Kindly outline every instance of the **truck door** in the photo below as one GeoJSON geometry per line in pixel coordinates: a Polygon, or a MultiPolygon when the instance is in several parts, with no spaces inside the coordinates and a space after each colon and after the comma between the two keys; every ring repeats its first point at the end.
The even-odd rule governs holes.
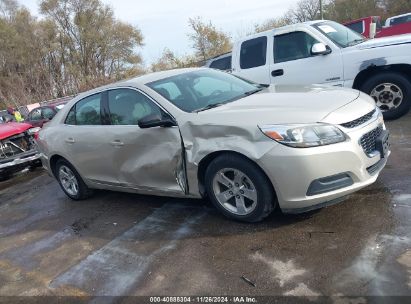
{"type": "Polygon", "coordinates": [[[261,36],[240,42],[237,46],[238,51],[233,58],[233,68],[232,70],[233,74],[237,75],[243,78],[248,79],[254,82],[262,84],[270,84],[269,66],[269,62],[267,56],[267,49],[268,36],[261,36]]]}
{"type": "Polygon", "coordinates": [[[301,30],[274,35],[273,51],[273,60],[271,63],[270,73],[271,83],[276,84],[294,84],[298,85],[319,84],[326,84],[336,86],[343,86],[343,63],[340,49],[327,47],[331,52],[325,55],[312,55],[311,50],[313,45],[320,42],[309,33],[301,30]]]}

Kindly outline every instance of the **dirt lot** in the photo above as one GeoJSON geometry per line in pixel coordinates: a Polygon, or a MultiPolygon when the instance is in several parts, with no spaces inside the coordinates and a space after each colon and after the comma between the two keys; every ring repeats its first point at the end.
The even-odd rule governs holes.
{"type": "MultiPolygon", "coordinates": [[[[411,114],[399,120],[387,124],[391,132],[392,154],[387,166],[375,184],[353,195],[346,201],[337,205],[303,215],[283,215],[278,211],[260,224],[237,223],[223,218],[208,202],[144,196],[101,191],[88,201],[74,202],[65,197],[56,181],[40,170],[22,175],[0,184],[0,296],[25,295],[242,295],[301,295],[305,296],[334,295],[343,297],[331,300],[336,303],[346,296],[362,297],[369,295],[411,296],[411,114]]],[[[361,299],[350,303],[364,303],[361,299]]]]}

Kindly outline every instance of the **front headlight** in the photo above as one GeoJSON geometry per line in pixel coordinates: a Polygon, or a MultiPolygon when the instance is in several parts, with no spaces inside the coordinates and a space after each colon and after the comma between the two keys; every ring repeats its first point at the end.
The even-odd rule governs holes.
{"type": "Polygon", "coordinates": [[[332,125],[319,123],[309,125],[305,124],[283,125],[269,125],[259,126],[260,130],[268,137],[282,144],[293,147],[300,148],[304,148],[313,147],[332,144],[342,142],[346,140],[344,133],[338,128],[332,125]]]}
{"type": "Polygon", "coordinates": [[[33,127],[35,128],[31,128],[27,130],[27,132],[29,135],[33,135],[39,132],[41,129],[40,127],[33,127]]]}

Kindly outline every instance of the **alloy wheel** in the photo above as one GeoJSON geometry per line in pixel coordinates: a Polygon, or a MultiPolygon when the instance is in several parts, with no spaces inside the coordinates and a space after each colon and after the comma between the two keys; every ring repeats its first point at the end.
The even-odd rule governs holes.
{"type": "Polygon", "coordinates": [[[64,165],[63,165],[59,168],[59,172],[58,176],[62,186],[67,193],[73,196],[76,196],[79,192],[79,188],[77,179],[72,170],[68,167],[64,165]]]}
{"type": "Polygon", "coordinates": [[[251,179],[244,173],[237,169],[229,168],[225,168],[218,171],[215,175],[212,182],[214,194],[219,204],[231,213],[242,216],[250,214],[257,206],[257,191],[251,179]]]}
{"type": "Polygon", "coordinates": [[[400,106],[402,102],[404,97],[403,93],[401,89],[398,85],[391,83],[383,83],[378,85],[371,91],[370,96],[375,100],[376,104],[381,110],[383,112],[390,110],[396,109],[400,106]]]}

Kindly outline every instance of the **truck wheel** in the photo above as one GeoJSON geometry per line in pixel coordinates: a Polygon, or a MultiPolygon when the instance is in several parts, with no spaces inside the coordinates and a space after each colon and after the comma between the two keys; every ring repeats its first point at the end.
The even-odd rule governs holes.
{"type": "Polygon", "coordinates": [[[74,200],[82,200],[87,198],[93,193],[86,185],[78,173],[70,163],[62,159],[57,161],[55,169],[55,175],[62,189],[68,197],[74,200]]]}
{"type": "Polygon", "coordinates": [[[243,157],[230,154],[224,154],[213,160],[209,165],[206,171],[205,178],[206,190],[212,202],[218,210],[231,219],[248,222],[255,222],[260,221],[271,213],[274,209],[274,194],[270,182],[260,169],[250,161],[243,157]]]}
{"type": "Polygon", "coordinates": [[[11,175],[11,173],[6,171],[2,172],[0,172],[0,182],[6,181],[6,180],[10,179],[11,175]]]}
{"type": "Polygon", "coordinates": [[[362,91],[368,94],[375,100],[376,104],[381,110],[385,119],[389,120],[396,119],[406,114],[409,110],[411,106],[411,82],[406,77],[399,73],[385,72],[373,76],[361,86],[361,91],[362,91]]]}

